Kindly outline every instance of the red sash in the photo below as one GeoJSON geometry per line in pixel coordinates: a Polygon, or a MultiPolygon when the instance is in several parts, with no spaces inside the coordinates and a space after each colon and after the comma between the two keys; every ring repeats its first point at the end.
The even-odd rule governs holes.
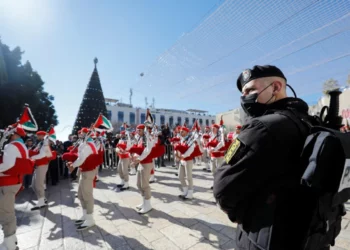
{"type": "MultiPolygon", "coordinates": [[[[215,158],[222,157],[224,156],[224,152],[220,152],[225,150],[225,146],[224,146],[218,150],[221,150],[217,152],[213,152],[211,153],[211,157],[215,158]]],[[[219,143],[220,142],[216,139],[212,140],[207,144],[207,147],[210,147],[215,148],[219,143]]]]}
{"type": "Polygon", "coordinates": [[[165,154],[166,148],[165,150],[165,146],[160,144],[161,142],[159,138],[157,142],[155,145],[152,149],[150,154],[152,159],[160,157],[164,154],[165,154]]]}
{"type": "MultiPolygon", "coordinates": [[[[180,152],[181,154],[182,155],[186,153],[186,152],[189,148],[190,147],[186,144],[184,143],[183,143],[176,145],[174,148],[175,150],[180,152]]],[[[192,153],[191,155],[183,159],[185,161],[193,160],[192,153]]]]}
{"type": "Polygon", "coordinates": [[[198,157],[202,155],[202,151],[201,153],[200,149],[198,145],[196,145],[193,152],[190,157],[193,159],[193,158],[198,157]]]}

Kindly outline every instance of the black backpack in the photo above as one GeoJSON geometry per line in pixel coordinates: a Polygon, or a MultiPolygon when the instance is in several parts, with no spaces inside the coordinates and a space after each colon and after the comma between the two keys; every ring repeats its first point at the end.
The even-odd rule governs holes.
{"type": "Polygon", "coordinates": [[[301,164],[305,167],[301,177],[300,183],[305,190],[313,196],[312,198],[316,201],[313,208],[312,218],[305,238],[303,250],[316,250],[335,244],[335,239],[341,231],[341,221],[346,212],[344,205],[350,198],[350,133],[342,133],[339,131],[316,125],[309,120],[316,121],[311,117],[292,110],[277,112],[286,116],[295,122],[300,131],[306,138],[303,150],[301,154],[301,164]]]}

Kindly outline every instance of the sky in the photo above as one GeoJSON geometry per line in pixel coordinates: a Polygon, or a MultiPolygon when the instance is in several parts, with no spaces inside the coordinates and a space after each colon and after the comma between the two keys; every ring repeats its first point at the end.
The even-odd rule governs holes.
{"type": "Polygon", "coordinates": [[[129,89],[133,88],[134,95],[132,101],[135,106],[145,107],[145,96],[150,104],[155,97],[155,106],[159,108],[189,109],[193,108],[206,110],[213,114],[235,108],[239,106],[239,94],[236,89],[236,80],[239,73],[255,64],[275,64],[285,72],[289,84],[293,86],[299,96],[311,104],[316,102],[322,91],[322,82],[330,78],[337,79],[343,86],[349,73],[350,53],[349,39],[350,15],[350,1],[317,1],[311,0],[273,1],[213,0],[126,0],[110,1],[62,0],[58,1],[36,0],[0,0],[0,35],[3,42],[13,48],[19,45],[24,52],[22,62],[30,61],[34,70],[38,71],[45,83],[45,90],[55,97],[54,103],[59,121],[56,131],[59,139],[64,140],[70,133],[86,88],[94,67],[93,60],[96,56],[99,61],[97,66],[105,97],[129,102],[129,89]]]}

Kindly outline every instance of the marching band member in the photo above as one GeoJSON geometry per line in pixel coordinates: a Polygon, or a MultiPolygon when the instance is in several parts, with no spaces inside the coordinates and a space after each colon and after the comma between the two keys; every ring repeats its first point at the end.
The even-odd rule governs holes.
{"type": "Polygon", "coordinates": [[[211,127],[207,126],[205,127],[205,131],[203,135],[201,140],[201,144],[203,147],[203,160],[205,163],[206,168],[203,168],[203,171],[211,172],[210,167],[210,157],[209,150],[207,146],[208,143],[211,136],[210,128],[211,127]]]}
{"type": "Polygon", "coordinates": [[[10,133],[10,142],[5,147],[3,156],[0,162],[0,223],[2,227],[4,235],[4,242],[0,245],[0,249],[13,250],[17,249],[16,225],[15,204],[15,197],[21,188],[23,175],[32,173],[34,166],[33,162],[29,158],[29,153],[21,137],[25,137],[26,133],[21,127],[15,127],[10,133]]]}
{"type": "MultiPolygon", "coordinates": [[[[223,125],[223,121],[221,118],[220,125],[216,124],[212,124],[212,136],[209,140],[207,146],[209,150],[209,153],[211,157],[211,170],[214,177],[216,170],[216,168],[217,168],[222,165],[222,164],[224,160],[224,151],[225,146],[224,133],[222,126],[223,125]],[[219,129],[223,130],[219,134],[219,129]]],[[[213,186],[210,188],[213,189],[213,186]]]]}
{"type": "MultiPolygon", "coordinates": [[[[98,177],[98,173],[101,169],[102,171],[102,166],[104,162],[104,152],[105,152],[103,136],[104,136],[105,131],[100,132],[96,132],[96,138],[95,143],[97,147],[99,159],[99,164],[96,172],[98,177]]],[[[96,181],[98,181],[97,179],[96,181]]]]}
{"type": "MultiPolygon", "coordinates": [[[[176,150],[175,152],[174,148],[179,142],[180,144],[181,139],[180,132],[181,126],[178,126],[174,128],[173,136],[170,140],[171,144],[173,148],[173,156],[174,164],[171,166],[178,170],[180,166],[180,160],[177,156],[176,158],[176,150]]],[[[176,176],[178,176],[178,173],[175,173],[176,176]]]]}
{"type": "Polygon", "coordinates": [[[130,148],[130,153],[135,153],[140,156],[135,158],[134,162],[137,164],[140,164],[138,168],[137,175],[137,186],[141,193],[143,199],[143,203],[136,207],[139,211],[138,212],[142,214],[146,213],[152,210],[151,201],[151,191],[149,183],[150,178],[150,174],[153,167],[153,159],[151,155],[152,150],[154,141],[151,137],[150,131],[145,132],[145,125],[140,123],[137,127],[138,134],[140,138],[138,144],[130,148]]]}
{"type": "Polygon", "coordinates": [[[158,159],[166,153],[166,150],[162,136],[162,132],[160,131],[154,131],[153,138],[153,146],[151,154],[153,159],[154,159],[153,163],[153,167],[151,171],[150,183],[154,183],[155,182],[154,173],[154,163],[156,159],[158,159]]]}
{"type": "Polygon", "coordinates": [[[102,146],[100,141],[97,135],[97,132],[96,134],[92,132],[91,132],[90,136],[93,140],[97,150],[98,160],[99,161],[95,164],[98,164],[96,168],[95,169],[95,177],[93,182],[93,186],[95,189],[96,185],[96,182],[99,182],[99,168],[100,164],[102,164],[100,154],[100,150],[102,146]]]}
{"type": "Polygon", "coordinates": [[[116,148],[116,152],[118,153],[119,160],[118,165],[117,167],[119,176],[121,180],[121,184],[116,185],[122,189],[120,190],[125,190],[129,189],[129,183],[128,185],[129,179],[129,174],[128,170],[130,163],[130,153],[128,152],[132,145],[131,139],[129,134],[128,138],[126,138],[126,131],[125,130],[121,131],[121,137],[118,143],[116,148]]]}
{"type": "Polygon", "coordinates": [[[52,157],[52,152],[50,148],[50,142],[45,131],[37,131],[36,135],[39,142],[37,146],[34,150],[29,152],[31,156],[31,159],[35,161],[35,170],[33,176],[32,183],[32,187],[38,199],[38,203],[31,209],[32,211],[40,209],[47,206],[47,201],[45,197],[45,183],[46,175],[48,168],[49,162],[52,157]]]}
{"type": "Polygon", "coordinates": [[[83,216],[78,220],[74,222],[78,226],[76,230],[81,231],[87,229],[95,225],[95,222],[93,216],[94,201],[93,194],[93,184],[96,172],[95,173],[95,169],[99,162],[97,149],[93,141],[90,137],[86,138],[86,137],[89,131],[86,127],[81,130],[83,136],[87,139],[79,145],[78,152],[78,157],[73,163],[69,161],[68,165],[70,172],[79,167],[81,173],[81,177],[79,181],[78,193],[78,197],[81,203],[83,210],[83,216]]]}
{"type": "MultiPolygon", "coordinates": [[[[83,137],[80,129],[78,132],[78,140],[75,141],[73,145],[74,145],[70,151],[76,154],[77,157],[78,152],[83,140],[83,137]]],[[[73,181],[77,182],[78,181],[80,177],[80,173],[79,168],[77,168],[73,170],[74,171],[70,173],[72,180],[73,181]]],[[[72,155],[67,156],[70,158],[72,155]]]]}
{"type": "Polygon", "coordinates": [[[234,141],[235,137],[235,133],[233,132],[229,132],[227,135],[227,139],[225,143],[226,147],[227,150],[228,148],[233,141],[234,141]]]}
{"type": "Polygon", "coordinates": [[[187,199],[192,199],[193,197],[193,180],[192,175],[193,161],[193,157],[191,156],[194,151],[196,145],[194,142],[192,145],[188,145],[188,137],[189,129],[184,126],[180,128],[181,142],[175,146],[174,151],[176,152],[176,156],[181,162],[178,172],[179,179],[182,187],[183,193],[178,197],[182,198],[187,199]],[[185,179],[185,178],[187,178],[188,186],[185,179]]]}
{"type": "MultiPolygon", "coordinates": [[[[151,174],[149,179],[149,183],[154,183],[156,181],[154,177],[154,175],[155,171],[154,171],[156,164],[155,165],[156,159],[156,157],[152,157],[152,165],[151,174]]],[[[153,134],[152,133],[152,137],[151,137],[153,141],[152,144],[155,145],[157,141],[157,136],[153,134]]]]}
{"type": "MultiPolygon", "coordinates": [[[[201,164],[204,153],[204,149],[201,141],[203,141],[200,139],[195,141],[196,146],[195,148],[196,154],[195,159],[194,157],[197,166],[200,166],[201,164]]],[[[194,126],[196,126],[199,128],[196,128],[199,134],[200,131],[200,128],[198,124],[198,123],[197,119],[194,126]]]]}
{"type": "MultiPolygon", "coordinates": [[[[131,144],[132,146],[138,143],[139,138],[140,138],[136,132],[137,131],[133,131],[130,135],[131,135],[131,144]]],[[[132,160],[129,165],[130,169],[129,175],[136,175],[136,166],[134,162],[132,160]]],[[[130,159],[132,159],[132,154],[130,154],[130,159]]]]}
{"type": "Polygon", "coordinates": [[[236,125],[236,130],[235,131],[234,138],[232,139],[236,139],[240,133],[242,126],[240,125],[236,125]]]}
{"type": "MultiPolygon", "coordinates": [[[[151,170],[149,183],[154,183],[155,181],[155,162],[157,158],[156,156],[155,158],[153,154],[152,158],[153,158],[152,164],[153,166],[151,170]]],[[[151,133],[151,138],[153,139],[153,143],[151,143],[155,146],[156,145],[158,141],[158,137],[157,132],[156,133],[158,127],[155,124],[156,130],[153,134],[151,128],[149,128],[149,132],[151,133]]],[[[153,148],[152,151],[155,151],[155,148],[153,148]]]]}

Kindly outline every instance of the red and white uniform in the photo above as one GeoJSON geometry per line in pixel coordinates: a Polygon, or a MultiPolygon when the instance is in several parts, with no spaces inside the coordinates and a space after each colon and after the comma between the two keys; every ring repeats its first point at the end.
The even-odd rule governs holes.
{"type": "Polygon", "coordinates": [[[212,158],[216,158],[223,157],[225,152],[225,145],[224,141],[221,140],[221,138],[218,138],[218,134],[214,135],[214,133],[211,138],[209,140],[207,144],[208,151],[209,149],[211,153],[210,156],[212,158]]]}
{"type": "MultiPolygon", "coordinates": [[[[16,225],[15,202],[15,196],[21,189],[23,176],[27,174],[33,174],[34,162],[29,159],[29,154],[26,146],[21,138],[12,141],[4,147],[3,155],[0,159],[0,226],[1,224],[4,237],[4,242],[0,245],[0,249],[17,249],[16,225]]],[[[24,137],[25,133],[23,129],[18,127],[13,130],[18,136],[24,137]]]]}
{"type": "Polygon", "coordinates": [[[117,148],[120,149],[116,152],[118,152],[118,157],[121,159],[125,159],[130,158],[130,153],[128,152],[133,145],[131,139],[120,139],[117,145],[117,148]]]}
{"type": "Polygon", "coordinates": [[[8,186],[12,185],[21,184],[23,175],[32,174],[34,168],[33,162],[29,158],[29,153],[25,145],[21,139],[10,142],[10,143],[5,146],[4,152],[2,158],[0,161],[0,186],[8,186]]]}
{"type": "Polygon", "coordinates": [[[32,160],[34,160],[37,167],[43,166],[47,166],[52,158],[55,157],[55,156],[51,150],[50,148],[49,141],[48,139],[44,139],[41,143],[42,143],[42,146],[37,150],[30,150],[29,154],[30,154],[32,160]]]}
{"type": "Polygon", "coordinates": [[[174,148],[174,150],[179,152],[184,159],[182,160],[185,161],[192,161],[194,157],[192,155],[196,146],[194,142],[191,146],[187,145],[186,141],[183,138],[180,143],[177,144],[174,148]]]}
{"type": "Polygon", "coordinates": [[[88,138],[87,141],[79,145],[78,152],[78,157],[74,162],[72,166],[75,167],[79,167],[81,172],[85,172],[93,170],[98,166],[99,160],[98,155],[98,151],[95,144],[91,138],[88,138]]]}

